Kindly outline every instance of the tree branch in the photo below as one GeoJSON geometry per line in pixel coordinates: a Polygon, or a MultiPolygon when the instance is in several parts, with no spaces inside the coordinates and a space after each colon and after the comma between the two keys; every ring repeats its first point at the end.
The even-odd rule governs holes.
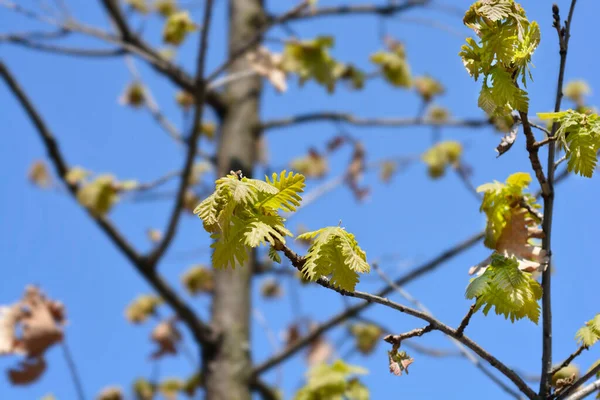
{"type": "MultiPolygon", "coordinates": [[[[212,343],[214,339],[211,328],[203,323],[194,312],[159,275],[154,272],[140,255],[112,224],[109,220],[104,217],[93,214],[88,209],[88,214],[98,225],[133,265],[136,269],[186,324],[199,344],[212,343]]],[[[7,84],[35,126],[39,136],[44,144],[57,174],[68,190],[74,199],[77,195],[78,185],[67,182],[66,178],[69,168],[61,152],[57,141],[30,100],[5,65],[0,60],[0,75],[7,84]]]]}
{"type": "Polygon", "coordinates": [[[357,117],[349,113],[335,112],[314,112],[300,115],[267,121],[261,124],[258,131],[265,131],[271,129],[287,127],[305,123],[327,121],[348,123],[349,125],[370,127],[374,126],[391,127],[437,126],[444,127],[471,128],[476,128],[493,125],[489,119],[477,119],[451,120],[443,122],[439,122],[427,119],[419,118],[365,118],[357,117]]]}
{"type": "Polygon", "coordinates": [[[320,17],[354,15],[370,15],[389,16],[421,6],[427,5],[431,0],[408,0],[400,4],[395,4],[391,3],[386,5],[364,4],[323,7],[317,8],[314,10],[309,10],[301,14],[294,15],[286,21],[308,20],[320,17]]]}
{"type": "MultiPolygon", "coordinates": [[[[195,92],[195,86],[194,79],[187,74],[184,70],[169,61],[163,57],[149,45],[140,38],[131,34],[126,41],[123,37],[113,35],[100,29],[82,24],[71,19],[64,22],[59,21],[52,18],[40,15],[19,5],[9,0],[0,0],[0,5],[32,19],[60,28],[63,32],[75,32],[90,36],[105,42],[116,45],[128,52],[134,54],[143,59],[156,71],[165,76],[172,82],[182,89],[191,92],[195,92]]],[[[224,98],[217,92],[212,90],[207,92],[206,99],[210,106],[214,109],[218,116],[222,117],[226,110],[226,104],[224,98]]],[[[109,14],[112,21],[112,14],[109,14]]],[[[129,32],[132,30],[128,28],[129,32]]]]}
{"type": "MultiPolygon", "coordinates": [[[[456,330],[444,324],[429,314],[418,310],[407,307],[380,296],[358,291],[347,291],[332,285],[327,277],[320,277],[315,282],[319,285],[339,293],[342,295],[366,300],[372,303],[377,303],[415,317],[429,323],[431,329],[440,331],[462,343],[491,364],[495,368],[503,374],[515,384],[521,392],[531,399],[537,399],[537,394],[512,370],[466,336],[462,335],[458,335],[456,330]]],[[[296,269],[301,271],[306,260],[285,245],[278,243],[275,248],[282,251],[296,269]]],[[[425,332],[430,328],[425,328],[425,332]]],[[[414,336],[418,336],[417,332],[414,336]]]]}
{"type": "Polygon", "coordinates": [[[469,323],[472,316],[476,310],[476,304],[472,304],[474,305],[471,305],[467,313],[456,330],[457,335],[462,336],[464,332],[464,331],[469,323]]]}
{"type": "Polygon", "coordinates": [[[100,58],[121,56],[127,53],[124,49],[120,48],[110,49],[92,49],[68,47],[61,46],[34,41],[24,36],[8,34],[9,35],[0,35],[0,42],[5,42],[14,44],[33,49],[51,53],[79,57],[89,57],[100,58]]]}
{"type": "MultiPolygon", "coordinates": [[[[520,394],[508,386],[502,381],[495,376],[481,363],[480,359],[474,356],[459,340],[449,337],[450,341],[457,347],[463,357],[470,361],[473,365],[500,387],[503,390],[507,393],[518,399],[521,398],[520,394]]],[[[414,305],[419,309],[432,317],[434,317],[430,310],[422,303],[393,281],[375,264],[372,265],[384,282],[390,286],[405,299],[414,305]]],[[[464,330],[475,310],[475,304],[470,307],[470,308],[467,314],[463,319],[456,333],[459,337],[463,336],[464,330]]]]}
{"type": "Polygon", "coordinates": [[[419,337],[433,330],[435,328],[430,324],[423,328],[418,328],[402,334],[396,335],[392,335],[392,334],[385,336],[383,340],[391,344],[399,347],[403,340],[415,337],[419,337]]]}
{"type": "Polygon", "coordinates": [[[163,239],[151,253],[148,258],[150,265],[155,266],[167,249],[172,241],[176,232],[183,208],[186,191],[188,190],[192,173],[194,161],[201,133],[201,129],[205,99],[207,94],[207,86],[204,79],[204,75],[208,45],[208,34],[210,29],[213,0],[206,0],[204,11],[204,15],[200,37],[195,80],[195,108],[194,117],[191,130],[189,134],[189,139],[186,157],[182,171],[180,183],[175,202],[163,239]]]}
{"type": "MultiPolygon", "coordinates": [[[[551,298],[551,269],[547,267],[542,276],[542,287],[543,291],[542,302],[543,336],[543,346],[540,387],[539,392],[541,397],[546,397],[550,390],[551,378],[550,372],[552,368],[552,321],[551,298]]],[[[554,202],[555,142],[550,142],[548,146],[548,158],[547,162],[548,174],[548,191],[544,196],[544,216],[542,227],[544,234],[542,241],[542,247],[546,252],[549,264],[552,256],[551,237],[554,202]]],[[[560,61],[559,74],[557,82],[556,97],[554,112],[559,112],[563,95],[562,91],[564,79],[571,26],[576,0],[572,0],[568,16],[563,29],[561,26],[558,6],[554,5],[553,10],[554,26],[557,31],[560,45],[560,61]]],[[[554,122],[549,137],[555,137],[558,127],[558,123],[554,122]]]]}
{"type": "Polygon", "coordinates": [[[553,368],[552,369],[549,373],[550,379],[555,374],[561,369],[569,365],[574,359],[580,355],[583,351],[588,349],[588,346],[583,345],[585,346],[581,346],[566,359],[561,363],[553,368]]]}
{"type": "Polygon", "coordinates": [[[592,383],[583,388],[579,391],[572,394],[573,395],[569,397],[569,400],[577,400],[582,399],[586,397],[590,394],[597,390],[600,390],[600,378],[592,383]]]}

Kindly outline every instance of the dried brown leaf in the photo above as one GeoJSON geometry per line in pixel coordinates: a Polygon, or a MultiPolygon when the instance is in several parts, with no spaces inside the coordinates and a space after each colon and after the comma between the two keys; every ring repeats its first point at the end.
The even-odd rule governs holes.
{"type": "Polygon", "coordinates": [[[177,354],[177,345],[181,340],[181,334],[175,325],[175,320],[172,318],[161,322],[154,328],[151,335],[151,339],[158,345],[158,349],[151,354],[151,358],[156,359],[160,358],[168,354],[177,354]]]}
{"type": "Polygon", "coordinates": [[[37,357],[35,358],[28,358],[22,361],[18,364],[18,368],[10,369],[8,371],[8,378],[13,385],[27,385],[36,381],[44,372],[47,366],[45,360],[41,357],[37,357]]]}

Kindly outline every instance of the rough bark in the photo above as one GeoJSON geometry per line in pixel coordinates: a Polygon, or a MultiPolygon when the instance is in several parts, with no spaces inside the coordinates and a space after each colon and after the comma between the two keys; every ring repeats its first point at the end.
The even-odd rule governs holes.
{"type": "MultiPolygon", "coordinates": [[[[218,345],[208,354],[204,354],[206,400],[246,400],[251,398],[249,381],[252,368],[250,350],[250,322],[251,298],[250,287],[254,255],[252,253],[245,265],[234,269],[215,270],[215,287],[212,306],[212,324],[220,335],[218,345]]],[[[260,77],[250,77],[234,81],[226,90],[227,108],[222,120],[217,158],[219,176],[223,176],[232,170],[241,170],[246,177],[251,175],[256,159],[257,140],[254,127],[259,123],[259,104],[262,87],[260,77]]],[[[229,0],[229,54],[232,54],[258,32],[260,21],[264,20],[263,0],[229,0]]],[[[234,73],[247,70],[248,66],[244,56],[232,64],[227,73],[234,73]]]]}

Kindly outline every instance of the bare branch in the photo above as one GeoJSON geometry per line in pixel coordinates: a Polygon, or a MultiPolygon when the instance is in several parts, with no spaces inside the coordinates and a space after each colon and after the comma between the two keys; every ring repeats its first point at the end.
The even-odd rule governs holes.
{"type": "Polygon", "coordinates": [[[195,82],[195,108],[194,117],[191,130],[189,134],[189,139],[186,157],[181,176],[180,184],[174,206],[163,239],[151,253],[148,258],[150,264],[155,266],[169,246],[175,235],[183,208],[186,191],[188,190],[192,173],[194,161],[201,133],[201,129],[205,100],[208,90],[204,78],[205,64],[208,47],[208,34],[210,29],[213,0],[206,0],[204,11],[204,15],[200,37],[195,82]]]}
{"type": "Polygon", "coordinates": [[[383,340],[387,342],[396,346],[399,346],[402,342],[404,340],[415,337],[419,337],[433,330],[433,326],[430,324],[423,328],[418,328],[402,334],[396,335],[387,335],[383,340]]]}
{"type": "MultiPolygon", "coordinates": [[[[148,86],[144,84],[145,100],[144,104],[152,116],[155,120],[171,138],[180,143],[184,143],[184,139],[179,131],[165,116],[161,111],[152,94],[152,92],[148,86]]],[[[135,80],[142,82],[140,74],[135,65],[133,58],[129,56],[125,56],[125,61],[129,69],[135,80]]]]}
{"type": "Polygon", "coordinates": [[[389,16],[421,6],[427,5],[431,0],[408,0],[400,4],[395,4],[391,3],[386,5],[364,4],[321,7],[314,10],[309,10],[303,13],[294,15],[286,21],[306,20],[321,17],[326,17],[352,15],[368,15],[389,16]]]}
{"type": "Polygon", "coordinates": [[[580,390],[572,394],[568,399],[571,400],[577,400],[582,399],[586,397],[595,391],[600,390],[600,379],[598,379],[580,390]]]}
{"type": "MultiPolygon", "coordinates": [[[[195,92],[195,84],[194,79],[178,66],[166,59],[140,38],[131,34],[127,38],[113,35],[103,30],[77,22],[73,20],[68,20],[64,22],[59,21],[52,18],[40,15],[8,0],[0,0],[0,5],[27,17],[59,28],[63,31],[80,33],[114,45],[145,60],[151,67],[159,73],[165,76],[176,85],[189,92],[195,92]]],[[[211,90],[206,93],[206,100],[220,117],[224,114],[226,107],[225,101],[219,93],[211,90]]]]}
{"type": "Polygon", "coordinates": [[[476,304],[472,304],[474,305],[471,305],[467,313],[456,330],[457,335],[462,336],[466,328],[470,321],[470,320],[476,309],[476,304]]]}
{"type": "Polygon", "coordinates": [[[110,49],[93,49],[81,48],[67,47],[44,43],[34,41],[24,36],[18,35],[12,35],[0,35],[0,42],[6,42],[41,51],[57,54],[80,57],[94,57],[98,58],[113,57],[117,57],[126,54],[125,50],[120,48],[110,49]]]}
{"type": "Polygon", "coordinates": [[[78,400],[85,400],[86,398],[85,393],[81,379],[79,371],[75,363],[69,347],[66,342],[66,338],[62,340],[61,345],[63,351],[63,355],[72,379],[77,395],[78,400]]]}
{"type": "Polygon", "coordinates": [[[551,377],[555,374],[561,369],[569,365],[574,359],[580,355],[583,351],[588,349],[588,346],[582,345],[584,346],[581,346],[566,359],[561,363],[553,368],[552,369],[549,373],[550,378],[551,377]]]}
{"type": "Polygon", "coordinates": [[[325,121],[342,122],[357,126],[374,127],[372,126],[391,127],[437,126],[442,127],[469,128],[476,128],[493,125],[489,119],[476,119],[452,120],[441,122],[420,118],[365,118],[357,117],[349,113],[333,112],[315,112],[295,116],[267,121],[260,126],[259,130],[263,131],[271,129],[287,127],[304,123],[325,121]]]}
{"type": "MultiPolygon", "coordinates": [[[[543,337],[541,376],[539,394],[543,398],[550,392],[552,361],[552,320],[551,297],[551,269],[547,268],[542,275],[542,287],[543,291],[542,302],[543,337]]],[[[548,155],[547,164],[548,172],[547,191],[542,187],[544,194],[544,215],[542,227],[544,234],[542,241],[542,247],[546,252],[549,262],[551,262],[552,253],[551,240],[554,203],[555,159],[555,142],[550,142],[548,146],[548,155]]],[[[554,112],[558,112],[561,106],[563,94],[563,87],[571,25],[576,2],[576,0],[571,0],[570,10],[564,27],[561,26],[558,6],[553,5],[554,26],[558,34],[560,51],[560,61],[559,74],[557,82],[556,97],[554,112]]],[[[554,122],[549,137],[555,137],[558,127],[558,123],[554,122]]]]}

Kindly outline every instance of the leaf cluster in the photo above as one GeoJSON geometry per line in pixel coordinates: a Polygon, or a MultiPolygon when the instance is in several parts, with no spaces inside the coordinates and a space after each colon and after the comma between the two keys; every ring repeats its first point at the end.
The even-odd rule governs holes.
{"type": "Polygon", "coordinates": [[[462,152],[462,146],[459,142],[453,141],[444,141],[436,144],[429,149],[422,155],[421,159],[428,167],[428,173],[431,178],[436,179],[442,177],[445,173],[448,166],[458,166],[462,152]]]}
{"type": "Polygon", "coordinates": [[[243,264],[247,257],[247,247],[256,247],[267,244],[274,246],[278,243],[285,244],[285,236],[294,236],[284,225],[285,219],[279,215],[279,211],[292,212],[300,205],[301,197],[305,184],[303,175],[284,171],[279,176],[275,173],[264,181],[242,177],[235,173],[229,175],[216,181],[216,190],[196,207],[194,211],[202,220],[205,229],[211,233],[211,238],[215,240],[211,246],[214,250],[212,256],[213,266],[217,268],[232,267],[243,264]]]}
{"type": "Polygon", "coordinates": [[[319,230],[305,233],[298,236],[299,240],[312,240],[302,268],[302,273],[305,279],[314,281],[323,276],[330,276],[331,285],[344,290],[353,291],[359,279],[359,273],[368,273],[371,269],[366,260],[366,254],[359,246],[353,234],[340,227],[327,227],[319,230]]]}
{"type": "Polygon", "coordinates": [[[163,30],[163,41],[174,46],[178,46],[183,43],[188,34],[197,30],[198,28],[196,24],[192,20],[188,11],[179,11],[169,15],[165,23],[163,30]]]}
{"type": "Polygon", "coordinates": [[[551,120],[560,124],[556,134],[558,139],[566,149],[567,165],[568,170],[585,177],[591,177],[596,167],[598,159],[598,152],[600,149],[600,119],[596,113],[586,114],[571,110],[552,113],[538,113],[539,117],[544,120],[551,120]]]}
{"type": "Polygon", "coordinates": [[[353,65],[346,64],[339,62],[332,57],[329,50],[334,44],[334,39],[330,36],[319,36],[311,40],[298,40],[288,41],[285,45],[281,61],[281,69],[286,72],[298,74],[300,80],[300,84],[312,79],[321,85],[325,86],[329,92],[334,92],[336,81],[341,80],[348,80],[355,89],[360,89],[363,87],[365,78],[364,73],[353,65]]]}
{"type": "Polygon", "coordinates": [[[586,322],[584,326],[578,330],[576,334],[576,338],[579,344],[586,346],[590,346],[596,343],[600,338],[600,314],[597,314],[594,318],[586,322]]]}
{"type": "Polygon", "coordinates": [[[370,58],[372,62],[378,65],[384,78],[391,84],[398,87],[408,88],[412,86],[411,72],[410,67],[407,61],[404,46],[399,43],[394,43],[395,45],[391,47],[389,51],[380,51],[373,54],[370,58]]]}
{"type": "Polygon", "coordinates": [[[483,307],[483,312],[486,316],[493,306],[497,315],[503,315],[512,322],[526,317],[537,324],[540,314],[540,308],[538,301],[542,296],[542,289],[539,283],[532,278],[530,273],[520,270],[518,261],[514,258],[508,258],[498,254],[492,254],[491,263],[482,275],[471,280],[466,290],[465,296],[469,299],[476,299],[476,309],[483,307]]]}
{"type": "Polygon", "coordinates": [[[352,377],[368,372],[362,368],[347,364],[341,360],[337,360],[332,365],[320,364],[310,369],[307,375],[307,383],[295,394],[295,400],[369,400],[369,389],[358,380],[352,377]]]}
{"type": "Polygon", "coordinates": [[[529,68],[531,57],[540,42],[540,30],[537,23],[528,21],[522,7],[513,0],[479,0],[473,4],[465,14],[463,22],[477,34],[479,41],[468,37],[467,44],[463,45],[459,54],[469,74],[476,80],[482,75],[482,87],[479,99],[479,106],[489,114],[493,116],[502,116],[508,114],[513,110],[528,112],[528,97],[526,92],[517,86],[516,81],[520,76],[524,86],[526,86],[526,77],[531,75],[529,68]]]}

